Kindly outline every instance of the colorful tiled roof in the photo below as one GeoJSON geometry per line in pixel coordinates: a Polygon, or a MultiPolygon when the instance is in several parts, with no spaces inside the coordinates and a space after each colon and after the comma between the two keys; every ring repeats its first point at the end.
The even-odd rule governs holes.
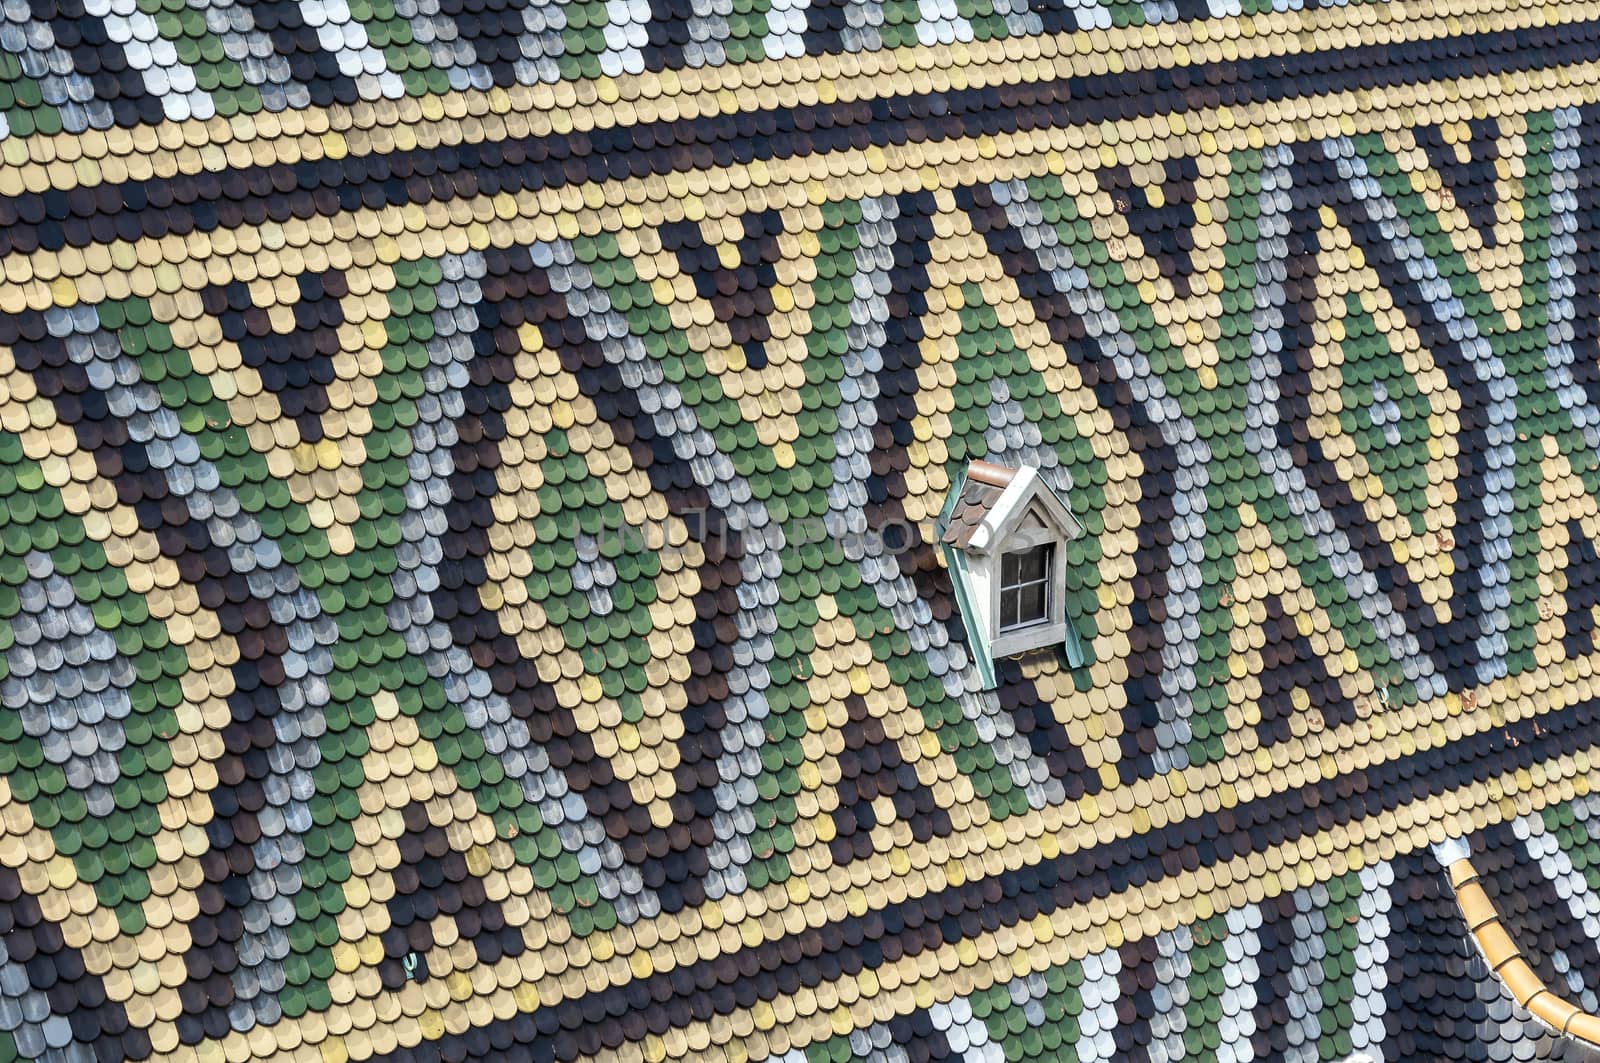
{"type": "Polygon", "coordinates": [[[1148,0],[15,0],[0,6],[0,1059],[296,1063],[718,1061],[1511,1060],[1583,1058],[1521,1006],[1483,962],[1433,845],[1461,838],[1482,890],[1541,983],[1600,1013],[1600,645],[1600,9],[1587,0],[1393,0],[1358,3],[1148,0]],[[934,526],[971,461],[1037,468],[1086,531],[1067,544],[1067,607],[1086,665],[1047,652],[998,662],[993,691],[978,673],[934,526]]]}

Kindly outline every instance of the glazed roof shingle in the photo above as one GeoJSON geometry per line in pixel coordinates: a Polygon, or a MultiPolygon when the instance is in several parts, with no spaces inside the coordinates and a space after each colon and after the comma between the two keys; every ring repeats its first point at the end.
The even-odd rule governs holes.
{"type": "Polygon", "coordinates": [[[1561,999],[1600,1014],[1600,705],[1594,697],[1600,593],[1600,22],[1577,0],[1390,0],[1336,5],[1102,0],[37,0],[0,6],[0,1060],[726,1062],[1577,1060],[1594,1049],[1546,1030],[1483,962],[1433,846],[1457,839],[1528,968],[1561,999]],[[1047,650],[978,667],[941,546],[962,547],[1020,468],[1036,469],[1084,532],[1063,542],[1066,612],[1087,663],[1047,650]]]}

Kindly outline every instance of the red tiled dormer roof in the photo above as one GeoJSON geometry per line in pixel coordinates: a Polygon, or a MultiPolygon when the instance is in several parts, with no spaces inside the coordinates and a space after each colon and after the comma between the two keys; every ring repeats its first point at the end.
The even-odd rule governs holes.
{"type": "Polygon", "coordinates": [[[964,549],[970,545],[973,537],[1016,475],[1015,469],[986,462],[973,462],[968,468],[966,477],[941,539],[945,544],[964,549]]]}

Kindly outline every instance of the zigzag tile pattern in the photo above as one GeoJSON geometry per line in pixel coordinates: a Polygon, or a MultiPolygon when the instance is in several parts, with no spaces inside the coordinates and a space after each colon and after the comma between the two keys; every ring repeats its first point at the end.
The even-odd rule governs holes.
{"type": "Polygon", "coordinates": [[[1585,2],[1391,0],[1347,5],[1101,0],[12,0],[0,16],[0,1060],[774,1062],[1585,1059],[1516,1006],[1472,948],[1431,845],[1464,836],[1496,904],[1545,983],[1600,1011],[1600,87],[1600,10],[1585,2]],[[999,662],[996,690],[980,679],[934,525],[953,483],[973,459],[1037,467],[1086,531],[1067,545],[1066,608],[1089,658],[1079,669],[1048,652],[999,662]]]}

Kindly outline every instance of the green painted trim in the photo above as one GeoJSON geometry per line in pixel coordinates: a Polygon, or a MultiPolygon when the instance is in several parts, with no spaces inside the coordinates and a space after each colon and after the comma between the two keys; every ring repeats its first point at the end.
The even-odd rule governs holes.
{"type": "Polygon", "coordinates": [[[988,650],[987,638],[977,628],[968,585],[968,577],[964,553],[943,543],[943,535],[965,483],[965,473],[961,472],[954,480],[936,523],[936,530],[947,569],[951,574],[956,603],[967,638],[968,648],[979,674],[983,690],[996,690],[997,682],[993,659],[988,650]]]}
{"type": "Polygon", "coordinates": [[[1077,620],[1069,609],[1064,612],[1065,626],[1065,636],[1062,648],[1068,665],[1074,670],[1085,667],[1089,659],[1078,629],[1077,620]]]}

